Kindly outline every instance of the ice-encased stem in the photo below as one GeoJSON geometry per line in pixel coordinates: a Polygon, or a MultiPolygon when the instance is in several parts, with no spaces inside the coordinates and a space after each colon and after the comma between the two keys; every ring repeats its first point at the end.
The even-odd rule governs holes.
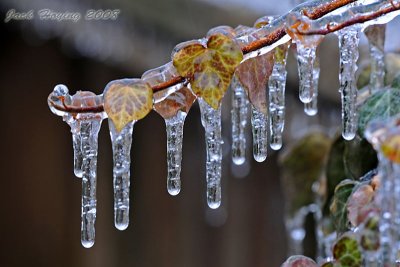
{"type": "Polygon", "coordinates": [[[287,73],[286,68],[287,49],[284,49],[282,59],[281,61],[276,61],[274,64],[271,76],[270,76],[268,84],[269,88],[269,114],[270,142],[270,147],[274,150],[279,150],[282,146],[282,134],[284,129],[285,107],[285,90],[287,73]]]}
{"type": "Polygon", "coordinates": [[[93,119],[91,120],[82,120],[80,123],[81,149],[83,157],[82,164],[82,196],[81,219],[81,242],[84,247],[89,248],[93,246],[95,239],[95,237],[96,203],[97,205],[96,194],[96,185],[97,165],[98,135],[101,123],[101,119],[93,119]]]}
{"type": "Polygon", "coordinates": [[[184,122],[187,114],[185,112],[180,111],[174,116],[165,120],[166,125],[167,141],[167,167],[168,171],[167,176],[167,190],[170,195],[176,195],[180,192],[181,188],[181,181],[180,176],[181,170],[182,152],[183,132],[184,122]]]}
{"type": "Polygon", "coordinates": [[[312,101],[315,90],[313,84],[314,79],[313,78],[313,71],[316,58],[316,53],[317,45],[313,45],[305,44],[302,42],[296,42],[297,50],[297,58],[299,78],[299,96],[300,100],[304,103],[308,103],[312,101]]]}
{"type": "Polygon", "coordinates": [[[130,155],[132,140],[132,134],[135,121],[129,122],[119,133],[116,129],[114,124],[111,119],[108,119],[112,145],[113,155],[113,176],[114,198],[114,221],[115,227],[119,230],[125,230],[129,224],[129,212],[130,176],[130,167],[131,159],[130,155]]]}
{"type": "Polygon", "coordinates": [[[221,133],[221,109],[220,107],[216,110],[207,104],[202,98],[198,99],[200,107],[201,117],[202,124],[205,130],[206,152],[206,171],[207,193],[207,203],[210,208],[215,209],[219,207],[221,203],[221,174],[222,152],[222,145],[223,143],[221,133]]]}
{"type": "Polygon", "coordinates": [[[381,25],[373,25],[369,27],[364,31],[369,41],[370,58],[371,64],[370,84],[370,88],[375,89],[383,88],[384,86],[385,69],[384,54],[384,49],[385,37],[386,25],[385,24],[381,25]]]}
{"type": "Polygon", "coordinates": [[[342,105],[342,137],[347,140],[352,140],[355,136],[357,128],[357,120],[356,103],[357,97],[356,78],[355,76],[357,68],[357,62],[359,55],[358,49],[360,28],[358,25],[348,27],[337,32],[339,39],[340,63],[339,81],[342,105]]]}
{"type": "Polygon", "coordinates": [[[307,103],[304,104],[304,111],[307,115],[312,116],[316,115],[318,112],[318,105],[317,107],[318,99],[318,86],[320,71],[319,60],[317,56],[313,68],[313,83],[312,85],[314,90],[311,102],[307,103]]]}
{"type": "Polygon", "coordinates": [[[252,106],[251,115],[251,120],[253,140],[253,155],[254,159],[258,162],[262,162],[266,159],[267,155],[268,139],[268,116],[252,106]]]}
{"type": "Polygon", "coordinates": [[[239,165],[243,164],[245,161],[246,139],[245,134],[245,129],[247,124],[248,108],[248,99],[245,91],[238,81],[232,82],[231,86],[233,87],[232,98],[231,123],[232,121],[232,160],[234,164],[239,165]]]}

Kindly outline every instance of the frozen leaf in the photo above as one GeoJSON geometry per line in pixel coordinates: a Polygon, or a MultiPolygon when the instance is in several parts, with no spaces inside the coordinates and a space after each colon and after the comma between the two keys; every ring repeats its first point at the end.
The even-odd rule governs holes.
{"type": "Polygon", "coordinates": [[[243,57],[240,47],[230,38],[222,34],[218,33],[210,36],[207,42],[207,48],[198,43],[193,43],[183,47],[176,52],[173,56],[173,63],[180,75],[187,78],[190,82],[191,88],[196,95],[203,98],[213,109],[218,109],[219,105],[230,83],[236,67],[239,65],[243,57]]]}
{"type": "Polygon", "coordinates": [[[332,262],[326,262],[322,264],[321,263],[320,267],[333,267],[336,265],[332,262]]]}
{"type": "Polygon", "coordinates": [[[124,79],[120,80],[116,80],[109,83],[104,90],[104,108],[108,116],[113,122],[117,131],[120,132],[129,122],[141,119],[147,115],[151,111],[153,103],[153,93],[151,87],[146,83],[138,79],[124,79]]]}
{"type": "Polygon", "coordinates": [[[389,88],[391,89],[383,89],[377,91],[366,100],[360,108],[359,111],[358,130],[360,135],[363,136],[366,126],[369,122],[375,119],[385,119],[393,116],[400,113],[400,90],[389,88]]]}
{"type": "Polygon", "coordinates": [[[381,149],[382,153],[390,160],[398,164],[400,163],[400,135],[395,135],[388,137],[382,144],[381,149]]]}
{"type": "Polygon", "coordinates": [[[296,255],[288,258],[281,266],[282,267],[318,267],[318,266],[315,262],[315,261],[307,257],[300,255],[296,255]]]}
{"type": "Polygon", "coordinates": [[[368,184],[363,184],[356,188],[353,192],[348,199],[347,204],[348,218],[350,222],[353,226],[357,226],[364,220],[365,216],[366,209],[372,208],[368,206],[372,201],[375,194],[374,190],[372,186],[368,184]]]}
{"type": "Polygon", "coordinates": [[[375,216],[370,216],[363,226],[361,233],[361,237],[360,244],[363,249],[369,251],[374,251],[378,250],[380,246],[379,229],[379,218],[376,214],[375,216]]]}
{"type": "Polygon", "coordinates": [[[320,132],[315,132],[309,134],[298,141],[285,151],[280,159],[283,173],[283,189],[289,213],[292,214],[302,207],[310,204],[314,202],[314,195],[312,191],[312,184],[319,179],[322,173],[331,143],[330,137],[320,132]]]}
{"type": "MultiPolygon", "coordinates": [[[[183,113],[188,113],[190,109],[196,98],[193,94],[187,87],[184,87],[179,90],[169,95],[165,99],[158,103],[154,104],[154,108],[165,120],[174,116],[180,111],[185,112],[183,113]]],[[[157,93],[153,94],[156,98],[157,93]]]]}
{"type": "Polygon", "coordinates": [[[337,232],[342,233],[349,229],[349,224],[347,208],[347,201],[358,182],[347,179],[343,181],[335,188],[335,192],[330,206],[331,216],[337,232]]]}
{"type": "Polygon", "coordinates": [[[362,267],[362,257],[360,249],[357,240],[354,235],[346,234],[341,237],[335,244],[333,248],[333,257],[337,260],[341,267],[362,267]]]}
{"type": "Polygon", "coordinates": [[[235,73],[246,90],[250,101],[254,107],[258,109],[261,113],[267,114],[268,107],[267,106],[267,97],[266,95],[267,91],[266,89],[270,75],[271,75],[274,63],[274,52],[270,52],[263,55],[253,58],[249,59],[238,66],[235,73]]]}

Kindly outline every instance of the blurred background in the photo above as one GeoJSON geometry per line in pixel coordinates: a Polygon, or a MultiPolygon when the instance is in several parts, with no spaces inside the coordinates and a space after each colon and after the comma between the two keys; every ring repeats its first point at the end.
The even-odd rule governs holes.
{"type": "MultiPolygon", "coordinates": [[[[179,42],[202,37],[210,28],[220,25],[252,25],[256,19],[264,15],[283,14],[293,6],[293,1],[283,0],[278,2],[233,0],[133,0],[66,1],[60,0],[0,0],[1,15],[0,28],[2,34],[0,65],[2,130],[0,136],[3,155],[1,160],[0,229],[0,267],[27,266],[82,266],[201,267],[279,266],[286,257],[286,240],[284,226],[284,203],[277,160],[279,153],[271,151],[266,162],[256,163],[252,158],[250,149],[245,165],[234,166],[230,159],[230,93],[224,98],[223,125],[224,144],[223,181],[223,203],[220,209],[212,210],[207,207],[205,195],[205,157],[204,136],[196,103],[187,117],[184,132],[182,182],[182,192],[176,197],[169,196],[166,189],[166,139],[164,121],[154,111],[135,125],[132,150],[131,187],[131,223],[127,230],[120,232],[113,226],[112,156],[107,121],[103,122],[99,138],[96,238],[94,248],[84,249],[80,243],[80,180],[73,175],[72,141],[69,126],[49,111],[46,100],[55,85],[61,83],[67,85],[71,94],[78,90],[90,90],[99,94],[110,80],[139,76],[148,69],[157,67],[169,61],[172,48],[179,42]],[[78,22],[39,20],[36,11],[47,9],[59,12],[79,12],[83,17],[78,22]],[[84,15],[90,9],[120,9],[117,20],[85,20],[84,15]],[[34,19],[5,22],[6,14],[12,9],[21,12],[35,11],[34,19]]],[[[288,113],[285,134],[285,145],[316,124],[331,133],[340,123],[340,109],[337,78],[338,62],[337,39],[329,36],[321,45],[320,111],[316,117],[307,117],[302,111],[303,107],[297,99],[297,69],[292,53],[289,57],[287,92],[288,113]]],[[[394,22],[391,31],[400,23],[394,22]]]]}

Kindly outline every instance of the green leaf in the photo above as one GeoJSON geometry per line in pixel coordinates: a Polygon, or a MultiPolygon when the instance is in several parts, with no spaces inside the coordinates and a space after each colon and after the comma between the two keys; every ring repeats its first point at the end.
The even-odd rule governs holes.
{"type": "Polygon", "coordinates": [[[391,84],[391,87],[396,89],[400,89],[400,73],[396,75],[391,84]]]}
{"type": "Polygon", "coordinates": [[[305,256],[300,255],[296,255],[288,258],[281,266],[282,267],[318,267],[318,266],[315,262],[315,261],[305,256]]]}
{"type": "Polygon", "coordinates": [[[336,261],[340,263],[341,267],[362,267],[362,257],[361,253],[356,237],[352,234],[347,234],[342,236],[335,244],[333,248],[333,256],[336,261]]]}
{"type": "Polygon", "coordinates": [[[345,145],[343,157],[343,161],[346,173],[346,177],[351,178],[357,180],[365,174],[371,170],[376,168],[378,163],[377,154],[370,143],[366,139],[361,137],[357,135],[353,140],[349,141],[345,141],[345,145]]]}
{"type": "Polygon", "coordinates": [[[377,91],[366,100],[362,105],[359,110],[358,132],[362,137],[365,130],[366,126],[371,120],[378,119],[385,119],[393,116],[400,113],[400,90],[396,89],[383,89],[377,91]]]}
{"type": "Polygon", "coordinates": [[[361,246],[364,250],[371,251],[376,251],[378,250],[380,246],[379,225],[379,216],[375,215],[376,216],[370,216],[365,223],[363,229],[362,227],[361,233],[362,233],[360,242],[361,246]]]}
{"type": "Polygon", "coordinates": [[[314,203],[315,195],[312,189],[312,184],[321,177],[331,142],[330,138],[326,134],[319,132],[313,132],[300,139],[290,146],[282,155],[280,159],[280,164],[282,167],[282,173],[283,189],[288,211],[291,214],[295,213],[301,207],[314,203]]]}
{"type": "Polygon", "coordinates": [[[337,232],[342,233],[349,229],[349,224],[347,206],[347,201],[351,194],[354,188],[358,183],[358,182],[348,179],[343,181],[335,188],[335,192],[330,206],[331,216],[337,232]]]}

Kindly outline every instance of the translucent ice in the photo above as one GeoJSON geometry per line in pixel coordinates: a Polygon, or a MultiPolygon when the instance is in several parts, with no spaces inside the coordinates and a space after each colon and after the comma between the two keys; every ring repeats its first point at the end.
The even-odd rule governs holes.
{"type": "Polygon", "coordinates": [[[222,145],[223,143],[221,133],[221,110],[220,108],[216,110],[209,106],[203,99],[199,98],[199,102],[201,114],[201,118],[202,124],[205,130],[206,150],[207,157],[206,162],[206,171],[207,193],[207,203],[210,208],[215,209],[219,207],[221,203],[221,174],[222,152],[222,145]]]}
{"type": "Polygon", "coordinates": [[[268,137],[268,116],[258,110],[252,106],[251,115],[251,121],[253,137],[253,155],[255,160],[259,162],[263,162],[267,157],[268,137]]]}

